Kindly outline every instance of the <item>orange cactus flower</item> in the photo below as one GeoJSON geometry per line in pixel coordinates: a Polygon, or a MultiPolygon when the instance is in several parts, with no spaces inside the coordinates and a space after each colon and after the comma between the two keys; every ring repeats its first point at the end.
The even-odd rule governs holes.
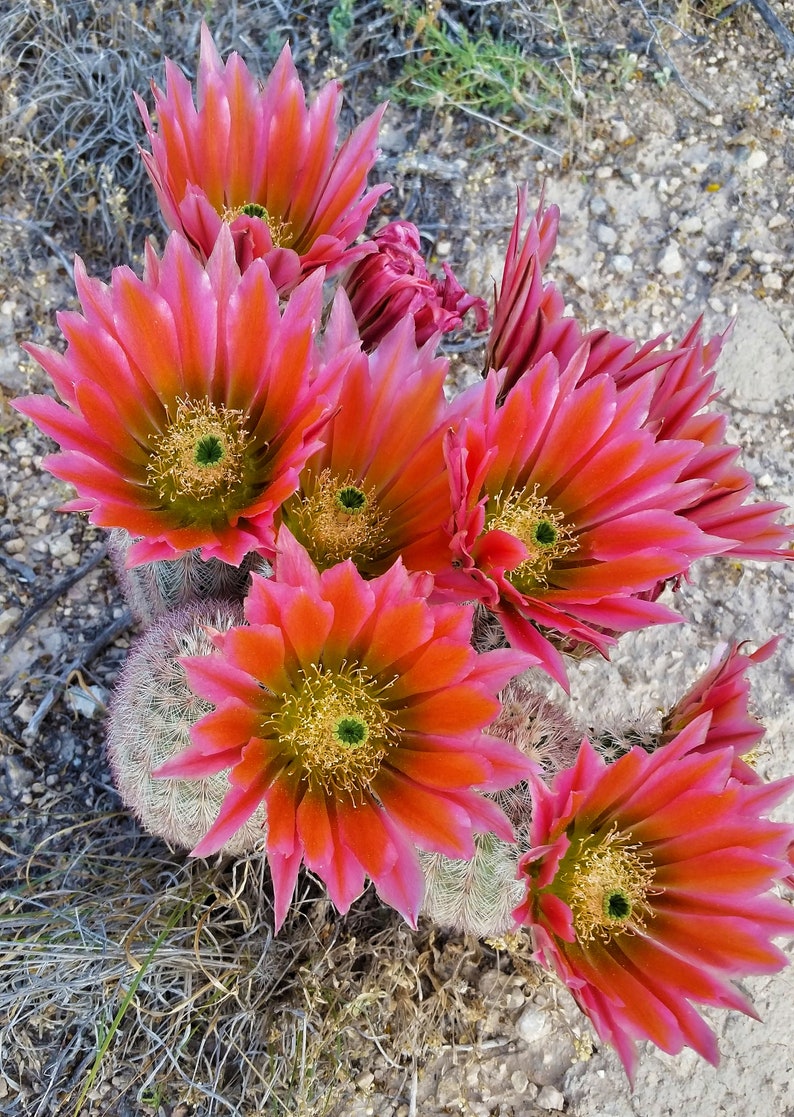
{"type": "Polygon", "coordinates": [[[515,747],[482,732],[499,710],[498,689],[527,666],[527,657],[509,650],[477,655],[470,643],[472,608],[427,603],[428,575],[409,575],[399,561],[380,577],[366,581],[348,560],[319,573],[306,552],[283,526],[279,532],[275,579],[255,576],[244,608],[248,624],[213,638],[220,654],[183,660],[193,689],[217,707],[193,727],[191,747],[161,767],[155,775],[192,779],[230,768],[230,788],[215,823],[193,852],[205,856],[221,848],[264,801],[267,815],[267,855],[275,887],[277,924],[283,922],[302,861],[324,881],[337,908],[345,912],[370,876],[382,898],[414,923],[422,900],[423,882],[416,847],[463,859],[474,855],[472,832],[492,831],[510,841],[513,832],[501,809],[478,793],[514,785],[533,766],[515,747]]]}
{"type": "Polygon", "coordinates": [[[790,872],[787,851],[794,827],[765,818],[766,812],[790,793],[794,779],[754,787],[732,778],[733,749],[703,752],[710,714],[697,718],[669,743],[650,754],[637,746],[608,767],[586,740],[573,767],[559,774],[550,787],[532,776],[533,806],[529,850],[519,862],[519,873],[526,881],[529,894],[514,916],[532,929],[540,959],[559,973],[603,1041],[614,1045],[630,1076],[636,1063],[635,1040],[649,1039],[670,1055],[688,1045],[715,1065],[719,1058],[715,1036],[693,1004],[717,1005],[756,1015],[748,1001],[732,982],[745,975],[776,972],[789,961],[771,941],[776,936],[794,934],[794,910],[769,891],[790,872]]]}
{"type": "Polygon", "coordinates": [[[223,64],[206,24],[202,28],[195,105],[191,85],[174,63],[166,61],[166,92],[153,85],[157,131],[141,98],[136,97],[152,150],[141,153],[168,225],[183,232],[204,259],[209,257],[222,225],[231,227],[240,266],[244,268],[255,258],[265,257],[278,289],[289,290],[312,270],[322,266],[329,272],[345,266],[369,250],[369,245],[354,246],[386,184],[367,191],[367,176],[377,157],[377,132],[385,104],[363,121],[337,149],[337,120],[341,106],[341,86],[335,81],[325,85],[309,108],[287,43],[267,80],[261,85],[236,52],[223,64]]]}

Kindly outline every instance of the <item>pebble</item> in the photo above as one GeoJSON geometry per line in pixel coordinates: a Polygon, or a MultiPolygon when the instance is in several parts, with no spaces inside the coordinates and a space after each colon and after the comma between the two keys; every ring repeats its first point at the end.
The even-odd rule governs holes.
{"type": "Polygon", "coordinates": [[[762,282],[765,289],[771,291],[782,291],[784,283],[782,276],[775,272],[770,272],[763,276],[762,282]]]}
{"type": "Polygon", "coordinates": [[[50,555],[55,558],[63,558],[72,553],[74,545],[70,532],[65,532],[48,540],[48,546],[50,555]]]}
{"type": "Polygon", "coordinates": [[[529,1079],[525,1072],[521,1070],[517,1070],[511,1074],[511,1083],[515,1093],[522,1094],[526,1092],[529,1084],[529,1079]]]}
{"type": "Polygon", "coordinates": [[[553,1086],[547,1085],[541,1089],[536,1100],[536,1104],[541,1108],[548,1110],[563,1111],[565,1104],[565,1099],[563,1094],[553,1086]]]}
{"type": "Polygon", "coordinates": [[[676,241],[671,240],[664,250],[659,259],[658,263],[658,267],[662,274],[667,275],[672,275],[681,273],[683,269],[683,261],[676,241]]]}
{"type": "Polygon", "coordinates": [[[599,243],[608,246],[614,245],[617,241],[617,232],[610,226],[603,224],[598,224],[596,232],[596,237],[599,243]]]}
{"type": "Polygon", "coordinates": [[[542,1010],[530,1004],[524,1010],[518,1020],[516,1026],[517,1035],[526,1043],[533,1043],[549,1034],[552,1029],[551,1015],[548,1011],[542,1010]]]}
{"type": "Polygon", "coordinates": [[[762,168],[768,163],[768,155],[760,148],[751,152],[747,160],[747,165],[750,170],[757,170],[762,168]]]}
{"type": "Polygon", "coordinates": [[[633,264],[632,260],[629,256],[622,254],[618,254],[611,258],[611,264],[612,270],[621,275],[629,275],[633,270],[633,264]]]}
{"type": "Polygon", "coordinates": [[[700,217],[696,215],[692,215],[679,221],[678,228],[682,233],[689,234],[701,231],[703,227],[703,223],[700,217]]]}
{"type": "Polygon", "coordinates": [[[13,627],[17,622],[21,616],[21,611],[17,606],[13,606],[4,610],[0,615],[0,636],[5,636],[13,627]]]}
{"type": "Polygon", "coordinates": [[[34,779],[33,773],[29,771],[17,756],[11,755],[5,757],[4,762],[6,785],[9,796],[15,800],[21,798],[34,779]]]}

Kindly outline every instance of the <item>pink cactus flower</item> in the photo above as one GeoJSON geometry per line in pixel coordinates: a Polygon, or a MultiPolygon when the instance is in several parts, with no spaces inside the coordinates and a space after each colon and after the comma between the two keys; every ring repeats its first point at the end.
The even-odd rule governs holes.
{"type": "Polygon", "coordinates": [[[449,332],[459,327],[465,314],[473,309],[477,331],[487,330],[489,317],[485,301],[466,292],[447,263],[442,265],[445,278],[441,280],[429,274],[420,249],[420,236],[417,227],[408,222],[396,221],[388,224],[371,238],[375,249],[353,266],[344,281],[364,347],[371,349],[398,323],[410,314],[414,319],[417,343],[421,345],[435,334],[449,332]]]}
{"type": "Polygon", "coordinates": [[[530,849],[518,863],[529,892],[514,916],[532,930],[540,960],[557,971],[604,1042],[614,1045],[630,1077],[637,1062],[635,1041],[648,1039],[671,1055],[688,1045],[715,1065],[719,1057],[715,1036],[693,1005],[702,1004],[731,1008],[756,1016],[752,1006],[733,983],[744,975],[773,973],[787,964],[787,956],[770,941],[776,936],[794,934],[794,912],[788,902],[768,893],[789,870],[787,851],[794,827],[765,818],[766,811],[791,792],[793,779],[757,787],[732,779],[733,749],[703,752],[710,714],[698,718],[665,746],[650,754],[637,746],[608,767],[586,740],[573,767],[557,776],[551,787],[530,776],[533,793],[530,849]]]}
{"type": "Polygon", "coordinates": [[[646,423],[658,439],[672,438],[700,442],[700,452],[693,456],[682,478],[704,482],[694,500],[678,510],[712,537],[731,542],[724,552],[743,558],[767,560],[793,557],[794,527],[777,522],[785,504],[754,500],[755,486],[751,475],[735,463],[740,450],[726,442],[727,416],[707,408],[717,396],[714,367],[729,331],[703,342],[700,319],[673,348],[664,348],[665,335],[641,345],[600,328],[583,335],[575,319],[564,315],[564,299],[554,283],[542,281],[542,272],[553,252],[560,212],[553,206],[544,211],[542,200],[522,239],[526,210],[526,188],[519,192],[516,219],[511,234],[486,355],[486,369],[505,369],[501,400],[533,365],[551,353],[562,369],[569,365],[575,353],[586,347],[587,357],[581,369],[581,381],[608,373],[622,391],[644,378],[654,386],[646,423]]]}
{"type": "Polygon", "coordinates": [[[744,653],[745,644],[734,642],[718,646],[715,650],[708,668],[692,687],[669,709],[662,722],[662,742],[668,742],[687,725],[704,713],[710,712],[711,718],[703,747],[709,751],[731,748],[734,753],[733,777],[744,782],[757,784],[762,782],[760,777],[743,757],[757,747],[765,733],[765,726],[749,712],[750,688],[747,672],[750,666],[766,661],[773,655],[780,641],[776,636],[751,653],[744,653]]]}
{"type": "Polygon", "coordinates": [[[399,561],[377,579],[364,580],[348,560],[319,573],[304,549],[281,528],[274,580],[255,576],[245,607],[248,624],[213,638],[220,654],[183,660],[194,691],[217,706],[192,728],[192,746],[159,769],[156,775],[193,779],[231,767],[230,788],[216,822],[192,852],[204,856],[219,850],[264,801],[267,813],[267,854],[275,887],[277,925],[284,920],[301,862],[323,879],[337,908],[344,912],[363,888],[365,873],[373,880],[382,899],[415,923],[424,890],[416,847],[463,859],[474,854],[472,832],[491,831],[510,841],[513,831],[499,807],[476,792],[505,788],[523,778],[532,765],[515,747],[482,732],[500,709],[496,691],[527,666],[526,656],[507,650],[478,655],[470,645],[472,608],[428,604],[425,594],[432,584],[427,575],[409,575],[399,561]]]}
{"type": "Polygon", "coordinates": [[[456,576],[439,575],[439,589],[477,600],[497,615],[511,644],[522,648],[565,686],[563,660],[549,637],[554,634],[595,647],[604,654],[615,639],[604,632],[617,633],[678,618],[667,608],[647,598],[660,581],[684,573],[695,559],[721,548],[675,510],[693,494],[692,483],[679,484],[680,474],[698,447],[678,440],[657,441],[645,426],[651,386],[644,382],[620,392],[610,376],[603,374],[579,384],[585,349],[561,373],[553,357],[546,357],[523,374],[498,407],[503,378],[496,372],[454,401],[452,412],[463,417],[446,439],[452,494],[451,544],[456,576]]]}
{"type": "Polygon", "coordinates": [[[349,558],[365,578],[381,574],[400,557],[408,571],[435,571],[450,568],[451,559],[446,528],[449,517],[449,488],[442,440],[450,418],[443,386],[449,362],[435,354],[432,340],[418,349],[412,322],[405,318],[367,354],[361,352],[356,325],[344,292],[338,293],[323,340],[326,352],[341,354],[354,350],[340,389],[336,410],[323,434],[323,446],[305,464],[296,494],[282,507],[281,518],[321,570],[349,558]]]}
{"type": "Polygon", "coordinates": [[[209,258],[221,227],[227,223],[233,233],[238,262],[243,269],[254,259],[265,257],[279,291],[289,290],[310,271],[322,266],[330,273],[350,263],[368,250],[366,245],[354,246],[386,184],[367,191],[367,176],[377,157],[377,132],[385,104],[359,125],[338,149],[337,119],[341,108],[341,87],[336,81],[325,85],[309,108],[287,43],[265,84],[261,85],[236,53],[232,53],[224,66],[207,27],[203,24],[195,103],[191,85],[173,62],[166,61],[166,93],[153,84],[157,131],[142,100],[137,98],[152,150],[141,153],[169,227],[182,230],[203,259],[209,258]]]}
{"type": "Polygon", "coordinates": [[[322,310],[322,271],[296,289],[283,310],[264,261],[256,261],[241,276],[229,230],[223,228],[205,270],[181,235],[172,233],[161,262],[150,249],[143,280],[126,267],[115,269],[109,285],[88,277],[79,259],[74,272],[83,311],[60,314],[59,323],[68,344],[65,355],[33,344],[26,348],[50,375],[63,404],[46,395],[17,399],[13,405],[59,443],[63,451],[45,460],[46,469],[74,486],[79,496],[65,508],[89,512],[92,523],[124,529],[139,540],[128,553],[128,565],[176,557],[191,549],[238,566],[248,551],[274,552],[274,517],[282,502],[294,492],[304,463],[319,447],[318,434],[330,415],[341,372],[332,359],[324,367],[314,341],[322,310]]]}

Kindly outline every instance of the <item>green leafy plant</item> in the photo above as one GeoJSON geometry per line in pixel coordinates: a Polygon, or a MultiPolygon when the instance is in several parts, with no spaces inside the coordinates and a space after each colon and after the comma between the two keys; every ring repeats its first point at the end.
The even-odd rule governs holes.
{"type": "Polygon", "coordinates": [[[412,22],[418,42],[392,89],[392,97],[405,104],[437,109],[447,106],[525,129],[534,129],[546,127],[552,117],[568,115],[571,91],[561,72],[547,62],[526,53],[520,44],[495,38],[487,31],[473,38],[463,27],[453,33],[434,19],[414,13],[412,22]]]}

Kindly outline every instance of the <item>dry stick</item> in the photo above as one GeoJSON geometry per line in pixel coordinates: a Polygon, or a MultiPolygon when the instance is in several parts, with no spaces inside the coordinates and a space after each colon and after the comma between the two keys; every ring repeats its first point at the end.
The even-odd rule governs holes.
{"type": "Polygon", "coordinates": [[[27,740],[33,740],[37,734],[42,722],[59,697],[72,673],[84,667],[102,650],[133,624],[133,617],[129,611],[125,611],[122,615],[101,631],[93,641],[82,649],[81,654],[75,657],[61,672],[52,686],[45,695],[22,734],[27,740]]]}
{"type": "Polygon", "coordinates": [[[56,583],[46,596],[32,603],[22,615],[16,627],[0,643],[0,654],[7,652],[10,648],[30,626],[40,613],[47,609],[54,601],[94,569],[107,554],[107,546],[105,543],[96,551],[80,566],[56,583]]]}
{"type": "MultiPolygon", "coordinates": [[[[789,29],[778,17],[767,0],[749,0],[749,2],[756,10],[772,31],[782,46],[786,58],[794,56],[794,35],[789,29]]],[[[726,19],[735,10],[747,0],[738,0],[721,12],[716,18],[720,20],[726,19]]]]}
{"type": "Polygon", "coordinates": [[[709,112],[715,109],[714,103],[703,94],[689,85],[680,73],[668,51],[661,41],[653,18],[643,0],[636,0],[652,30],[652,35],[647,47],[648,51],[653,44],[654,51],[660,51],[664,54],[670,71],[685,91],[702,107],[709,112]]]}

